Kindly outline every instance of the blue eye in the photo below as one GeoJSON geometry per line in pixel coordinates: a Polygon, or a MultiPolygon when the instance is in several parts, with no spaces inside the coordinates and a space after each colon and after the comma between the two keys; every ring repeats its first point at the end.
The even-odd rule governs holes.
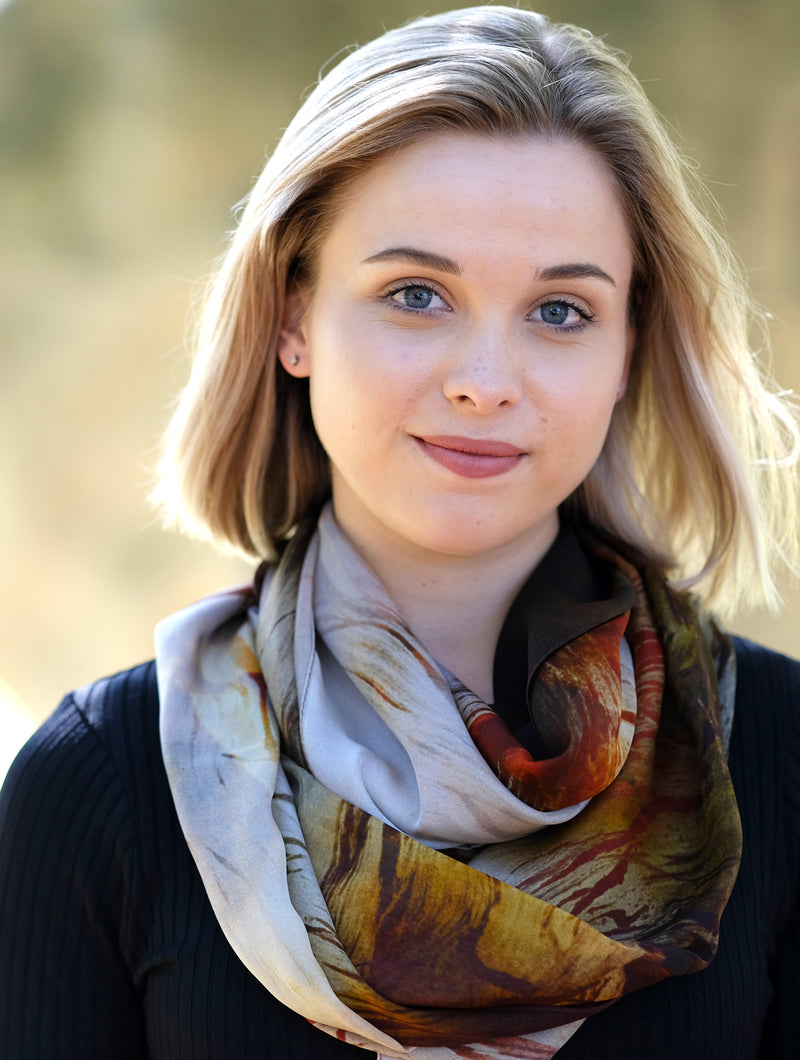
{"type": "Polygon", "coordinates": [[[555,329],[563,331],[573,331],[581,328],[593,320],[592,314],[568,301],[559,299],[539,305],[534,311],[542,323],[555,329]]]}
{"type": "Polygon", "coordinates": [[[434,292],[427,288],[421,287],[408,287],[398,293],[402,295],[403,304],[408,308],[415,309],[425,309],[429,307],[432,301],[434,292]]]}
{"type": "Polygon", "coordinates": [[[444,309],[446,305],[440,295],[433,288],[421,283],[405,283],[389,292],[387,296],[391,303],[398,308],[405,311],[421,313],[430,309],[444,309]]]}
{"type": "Polygon", "coordinates": [[[544,322],[553,325],[561,325],[566,324],[569,316],[570,307],[563,303],[551,303],[540,308],[541,317],[544,322]]]}

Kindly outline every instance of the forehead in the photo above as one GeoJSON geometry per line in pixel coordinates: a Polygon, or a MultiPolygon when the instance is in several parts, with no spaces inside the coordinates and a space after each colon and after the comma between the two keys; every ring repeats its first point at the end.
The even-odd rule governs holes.
{"type": "Polygon", "coordinates": [[[328,236],[323,242],[321,260],[347,253],[370,255],[391,245],[418,246],[460,260],[480,257],[488,251],[529,254],[538,267],[540,258],[594,259],[598,254],[612,262],[618,274],[630,269],[631,241],[618,186],[606,163],[591,148],[577,142],[536,137],[498,137],[464,133],[434,133],[383,156],[350,185],[341,201],[328,236]]]}

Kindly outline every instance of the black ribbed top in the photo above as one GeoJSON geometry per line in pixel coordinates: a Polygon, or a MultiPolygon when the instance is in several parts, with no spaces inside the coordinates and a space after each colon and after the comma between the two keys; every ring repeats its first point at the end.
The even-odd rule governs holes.
{"type": "MultiPolygon", "coordinates": [[[[239,962],[219,929],[178,825],[161,760],[154,667],[151,663],[97,683],[87,692],[68,697],[17,757],[0,796],[0,1056],[5,1060],[330,1060],[371,1054],[333,1039],[275,1001],[239,962]]],[[[800,1057],[800,664],[737,640],[738,680],[731,764],[744,830],[744,854],[739,878],[723,919],[719,954],[710,968],[697,975],[669,980],[628,997],[588,1021],[558,1055],[559,1060],[637,1060],[789,1058],[800,1057]]]]}

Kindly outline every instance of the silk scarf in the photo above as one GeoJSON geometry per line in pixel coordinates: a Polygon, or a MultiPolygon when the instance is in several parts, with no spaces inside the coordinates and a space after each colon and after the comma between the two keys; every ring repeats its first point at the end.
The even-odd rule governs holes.
{"type": "Polygon", "coordinates": [[[716,664],[691,605],[651,572],[597,540],[585,543],[630,606],[555,649],[539,666],[527,689],[530,714],[547,747],[543,757],[518,742],[498,715],[432,659],[407,626],[378,580],[341,533],[328,507],[310,539],[298,536],[260,586],[216,595],[163,622],[156,631],[163,756],[178,816],[218,921],[239,958],[277,999],[333,1035],[383,1056],[433,1060],[552,1057],[587,1017],[633,990],[705,967],[716,951],[720,916],[734,882],[741,850],[741,832],[721,736],[723,705],[732,703],[731,652],[720,640],[716,664]]]}

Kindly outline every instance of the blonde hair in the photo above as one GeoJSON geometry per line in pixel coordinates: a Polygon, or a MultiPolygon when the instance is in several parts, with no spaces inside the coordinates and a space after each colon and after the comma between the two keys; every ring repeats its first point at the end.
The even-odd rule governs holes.
{"type": "Polygon", "coordinates": [[[299,523],[314,514],[329,492],[329,467],[311,420],[307,381],[292,378],[278,366],[276,348],[288,288],[313,281],[316,256],[345,189],[379,156],[438,130],[460,130],[486,136],[538,135],[581,142],[603,158],[616,179],[635,250],[631,302],[638,335],[627,393],[615,410],[605,447],[594,469],[564,508],[634,545],[676,581],[692,585],[717,610],[776,600],[775,568],[794,561],[797,548],[797,423],[792,407],[765,383],[748,346],[750,302],[739,266],[697,203],[704,195],[623,58],[586,31],[523,10],[488,5],[420,19],[350,53],[319,82],[283,135],[252,191],[207,300],[191,377],[168,428],[156,499],[169,522],[251,555],[271,559],[299,523]]]}

